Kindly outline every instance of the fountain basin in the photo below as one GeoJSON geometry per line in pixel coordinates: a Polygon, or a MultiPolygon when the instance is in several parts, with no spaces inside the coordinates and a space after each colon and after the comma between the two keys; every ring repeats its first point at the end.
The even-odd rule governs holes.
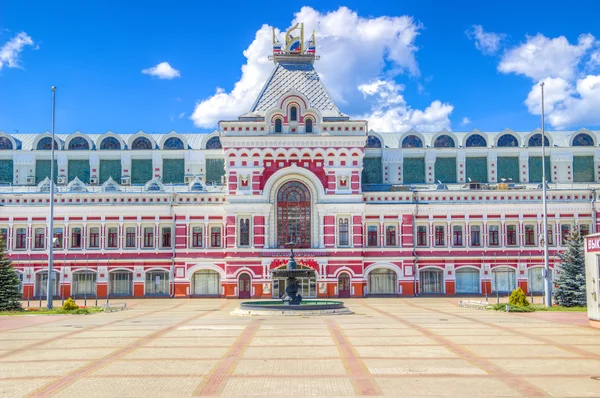
{"type": "Polygon", "coordinates": [[[335,315],[352,314],[353,312],[343,305],[345,304],[341,301],[327,300],[303,299],[299,305],[293,305],[287,304],[281,300],[261,300],[242,302],[239,308],[231,312],[232,315],[247,316],[303,316],[326,315],[335,315]]]}

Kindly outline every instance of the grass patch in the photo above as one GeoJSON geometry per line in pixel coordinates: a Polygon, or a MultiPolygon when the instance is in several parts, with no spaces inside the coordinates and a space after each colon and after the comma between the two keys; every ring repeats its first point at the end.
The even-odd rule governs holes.
{"type": "Polygon", "coordinates": [[[587,307],[582,307],[578,306],[570,307],[559,306],[555,305],[551,307],[546,307],[540,304],[539,305],[535,304],[537,305],[532,305],[535,311],[557,312],[585,312],[587,311],[587,307]]]}
{"type": "Polygon", "coordinates": [[[501,303],[499,304],[495,304],[490,306],[493,310],[497,311],[514,312],[533,312],[536,310],[530,306],[519,306],[511,304],[505,303],[501,303]]]}
{"type": "Polygon", "coordinates": [[[84,315],[96,313],[104,311],[99,307],[91,307],[79,308],[72,310],[65,310],[60,307],[49,310],[45,308],[39,308],[35,307],[33,308],[27,308],[22,311],[0,311],[0,316],[9,316],[32,315],[63,315],[67,314],[72,315],[84,315]]]}
{"type": "Polygon", "coordinates": [[[498,311],[509,312],[533,312],[537,311],[552,312],[583,312],[587,311],[587,307],[568,307],[558,306],[546,307],[541,304],[537,304],[526,306],[519,306],[506,303],[501,303],[497,304],[488,305],[487,309],[498,311]]]}

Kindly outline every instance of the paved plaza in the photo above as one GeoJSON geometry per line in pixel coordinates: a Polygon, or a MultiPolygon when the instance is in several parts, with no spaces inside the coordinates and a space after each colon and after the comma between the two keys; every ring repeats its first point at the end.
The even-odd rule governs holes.
{"type": "Polygon", "coordinates": [[[543,396],[600,397],[600,331],[582,325],[585,314],[510,314],[459,308],[456,299],[443,298],[345,300],[356,315],[315,317],[234,317],[228,314],[239,304],[237,300],[185,299],[130,300],[128,311],[84,316],[0,317],[0,397],[37,396],[76,397],[183,396],[424,396],[499,396],[543,396]]]}

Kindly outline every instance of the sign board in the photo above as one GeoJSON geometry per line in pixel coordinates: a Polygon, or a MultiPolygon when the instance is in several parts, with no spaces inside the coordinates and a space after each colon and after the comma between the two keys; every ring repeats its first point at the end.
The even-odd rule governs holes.
{"type": "Polygon", "coordinates": [[[586,250],[588,253],[595,252],[600,252],[600,236],[593,236],[591,237],[586,237],[586,250]]]}

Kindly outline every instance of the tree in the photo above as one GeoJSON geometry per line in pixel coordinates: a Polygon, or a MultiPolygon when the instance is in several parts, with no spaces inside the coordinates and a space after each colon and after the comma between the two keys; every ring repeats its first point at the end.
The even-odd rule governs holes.
{"type": "Polygon", "coordinates": [[[5,253],[5,244],[1,236],[0,239],[0,311],[21,311],[22,309],[20,301],[21,296],[20,287],[21,282],[17,272],[12,265],[5,253]]]}
{"type": "Polygon", "coordinates": [[[554,299],[557,304],[565,307],[582,306],[586,306],[585,262],[584,257],[584,240],[582,235],[577,230],[566,238],[567,250],[559,254],[560,263],[558,267],[558,274],[555,283],[556,286],[553,293],[554,299]]]}

